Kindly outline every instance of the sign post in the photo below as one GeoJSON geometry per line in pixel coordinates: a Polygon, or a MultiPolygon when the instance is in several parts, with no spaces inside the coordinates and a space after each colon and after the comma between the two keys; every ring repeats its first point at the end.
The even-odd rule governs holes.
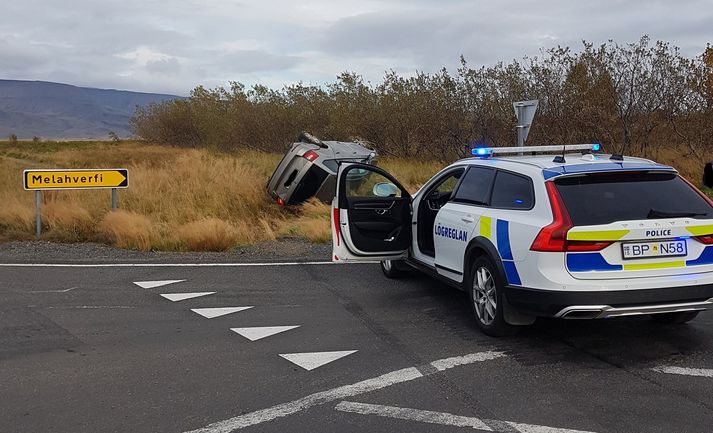
{"type": "Polygon", "coordinates": [[[517,146],[522,147],[529,133],[530,127],[534,118],[535,113],[537,109],[539,101],[537,100],[526,101],[514,102],[513,105],[517,119],[517,146]]]}
{"type": "Polygon", "coordinates": [[[42,190],[93,189],[111,189],[111,200],[112,210],[116,210],[118,206],[118,188],[128,188],[128,169],[122,169],[29,169],[23,171],[23,179],[24,189],[35,191],[36,221],[36,235],[39,239],[41,232],[41,212],[42,190]]]}

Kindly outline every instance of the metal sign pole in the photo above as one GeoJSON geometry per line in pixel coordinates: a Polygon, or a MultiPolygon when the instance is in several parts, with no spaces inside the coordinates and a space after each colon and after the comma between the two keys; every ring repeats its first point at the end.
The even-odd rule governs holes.
{"type": "Polygon", "coordinates": [[[41,190],[36,190],[35,193],[36,216],[36,237],[40,239],[41,233],[41,207],[42,197],[41,190]]]}
{"type": "Polygon", "coordinates": [[[516,107],[517,113],[518,124],[516,128],[517,130],[517,146],[520,147],[524,146],[524,129],[527,125],[520,123],[524,121],[523,111],[524,109],[524,103],[517,103],[516,107]]]}
{"type": "Polygon", "coordinates": [[[112,188],[111,191],[111,195],[112,211],[114,211],[118,209],[118,189],[116,188],[112,188]]]}

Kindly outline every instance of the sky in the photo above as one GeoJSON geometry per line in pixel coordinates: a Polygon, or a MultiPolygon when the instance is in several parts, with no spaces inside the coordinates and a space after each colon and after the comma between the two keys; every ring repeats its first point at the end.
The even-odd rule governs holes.
{"type": "Polygon", "coordinates": [[[249,85],[262,84],[275,88],[299,82],[319,85],[332,82],[341,71],[352,71],[377,84],[388,69],[403,75],[457,68],[462,54],[472,67],[538,55],[540,50],[560,45],[580,49],[582,39],[599,44],[611,39],[621,43],[634,42],[644,34],[679,46],[683,54],[690,57],[700,54],[713,39],[713,0],[598,0],[592,1],[570,0],[440,0],[271,0],[249,1],[211,0],[22,0],[4,2],[0,24],[0,78],[53,81],[85,86],[187,95],[197,84],[209,87],[224,86],[231,80],[249,85]]]}

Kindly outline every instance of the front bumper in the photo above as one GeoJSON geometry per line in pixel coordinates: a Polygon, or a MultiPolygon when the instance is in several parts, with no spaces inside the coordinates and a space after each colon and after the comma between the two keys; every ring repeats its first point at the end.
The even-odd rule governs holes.
{"type": "Polygon", "coordinates": [[[534,289],[514,286],[506,286],[505,293],[509,304],[521,312],[538,316],[565,318],[575,318],[588,319],[689,311],[702,311],[713,307],[713,284],[650,289],[605,291],[561,291],[534,289]]]}

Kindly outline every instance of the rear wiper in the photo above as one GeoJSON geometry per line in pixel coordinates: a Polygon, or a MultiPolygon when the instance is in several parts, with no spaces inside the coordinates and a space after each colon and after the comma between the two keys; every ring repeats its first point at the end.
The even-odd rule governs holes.
{"type": "Polygon", "coordinates": [[[705,216],[708,214],[706,213],[682,212],[668,212],[651,209],[647,215],[647,219],[666,218],[681,218],[686,217],[705,216]]]}

